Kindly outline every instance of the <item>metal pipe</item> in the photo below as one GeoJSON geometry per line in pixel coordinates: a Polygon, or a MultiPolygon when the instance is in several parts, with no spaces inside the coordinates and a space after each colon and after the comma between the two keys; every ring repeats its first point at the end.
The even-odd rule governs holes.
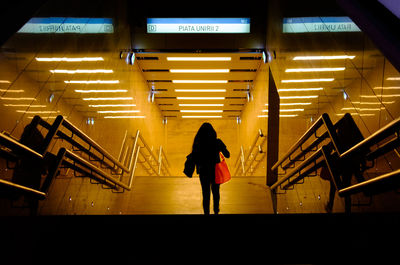
{"type": "Polygon", "coordinates": [[[30,148],[22,144],[10,137],[9,137],[2,133],[0,133],[0,144],[1,144],[12,150],[17,153],[20,153],[25,156],[28,156],[40,159],[43,159],[43,155],[42,155],[30,148]]]}
{"type": "Polygon", "coordinates": [[[10,188],[18,190],[24,193],[30,194],[38,197],[38,199],[44,199],[47,197],[46,193],[38,190],[32,189],[32,188],[21,185],[11,182],[7,181],[3,179],[0,179],[0,185],[4,185],[10,188]]]}

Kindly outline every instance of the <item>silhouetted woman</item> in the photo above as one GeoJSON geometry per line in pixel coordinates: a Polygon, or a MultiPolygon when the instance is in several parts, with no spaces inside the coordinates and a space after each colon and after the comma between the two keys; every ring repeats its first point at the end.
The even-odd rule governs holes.
{"type": "Polygon", "coordinates": [[[197,174],[199,174],[202,189],[203,201],[203,206],[204,214],[209,214],[210,210],[210,188],[212,192],[214,204],[214,213],[219,214],[220,189],[220,185],[215,183],[215,165],[220,162],[219,151],[227,158],[231,157],[230,154],[222,140],[218,139],[216,132],[210,123],[203,123],[195,136],[192,149],[192,155],[196,168],[197,174]]]}

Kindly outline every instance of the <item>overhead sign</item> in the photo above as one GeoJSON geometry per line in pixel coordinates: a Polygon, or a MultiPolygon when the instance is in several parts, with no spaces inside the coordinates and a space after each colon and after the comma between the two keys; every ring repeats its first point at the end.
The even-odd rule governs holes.
{"type": "Polygon", "coordinates": [[[296,33],[319,32],[359,32],[361,31],[355,23],[348,17],[298,17],[294,18],[283,18],[283,33],[296,33]]]}
{"type": "Polygon", "coordinates": [[[147,33],[250,33],[250,18],[147,18],[147,33]]]}
{"type": "Polygon", "coordinates": [[[40,34],[49,33],[67,33],[90,34],[97,34],[114,33],[113,22],[111,18],[79,18],[57,17],[48,17],[46,18],[36,17],[30,19],[17,33],[36,33],[40,34]]]}

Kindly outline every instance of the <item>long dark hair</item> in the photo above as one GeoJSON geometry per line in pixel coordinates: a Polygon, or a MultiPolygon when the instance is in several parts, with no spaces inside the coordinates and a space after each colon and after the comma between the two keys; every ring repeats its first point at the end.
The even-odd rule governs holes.
{"type": "Polygon", "coordinates": [[[201,125],[194,139],[192,150],[193,153],[199,155],[204,155],[212,153],[215,149],[215,145],[217,137],[217,134],[213,127],[210,123],[206,122],[201,125]]]}

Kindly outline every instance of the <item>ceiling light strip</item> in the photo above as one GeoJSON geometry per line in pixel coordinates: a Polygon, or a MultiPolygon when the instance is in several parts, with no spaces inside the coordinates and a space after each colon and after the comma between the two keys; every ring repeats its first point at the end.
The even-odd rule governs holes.
{"type": "Polygon", "coordinates": [[[221,113],[224,111],[222,110],[180,110],[180,112],[185,113],[221,113]]]}
{"type": "Polygon", "coordinates": [[[144,118],[147,116],[105,116],[102,118],[109,119],[133,119],[140,118],[144,118]]]}
{"type": "Polygon", "coordinates": [[[36,61],[45,62],[84,62],[103,61],[105,60],[101,57],[79,57],[75,58],[61,57],[52,57],[48,58],[44,57],[35,57],[36,61]]]}
{"type": "Polygon", "coordinates": [[[100,104],[98,105],[89,105],[89,107],[93,107],[97,108],[102,107],[133,107],[137,105],[135,104],[100,104]]]}
{"type": "Polygon", "coordinates": [[[225,105],[223,104],[179,104],[179,106],[184,107],[221,107],[225,105]]]}
{"type": "Polygon", "coordinates": [[[339,71],[344,71],[345,69],[345,67],[337,67],[335,68],[302,68],[286,69],[285,72],[322,72],[339,71]]]}
{"type": "Polygon", "coordinates": [[[131,97],[112,97],[110,98],[82,98],[83,100],[88,101],[94,101],[109,100],[133,100],[133,98],[131,97]]]}
{"type": "Polygon", "coordinates": [[[327,60],[344,59],[353,59],[356,57],[353,55],[335,55],[333,56],[297,56],[292,59],[295,60],[327,60]]]}
{"type": "Polygon", "coordinates": [[[295,92],[312,91],[320,91],[324,89],[321,87],[319,88],[294,88],[280,89],[276,90],[279,92],[295,92]]]}
{"type": "Polygon", "coordinates": [[[107,110],[103,111],[97,111],[97,113],[138,113],[141,111],[139,110],[107,110]]]}
{"type": "Polygon", "coordinates": [[[177,97],[178,100],[223,100],[226,98],[224,97],[177,97]]]}
{"type": "Polygon", "coordinates": [[[119,80],[66,80],[65,83],[70,84],[118,84],[119,82],[119,80]]]}
{"type": "Polygon", "coordinates": [[[301,79],[285,80],[281,80],[282,83],[292,83],[309,82],[330,82],[334,81],[334,78],[320,78],[316,79],[301,79]]]}
{"type": "Polygon", "coordinates": [[[68,70],[64,69],[57,69],[53,70],[50,70],[51,73],[71,74],[76,74],[89,73],[87,74],[96,73],[113,73],[113,70],[100,69],[96,69],[92,70],[86,69],[68,70]]]}
{"type": "Polygon", "coordinates": [[[182,118],[222,118],[222,116],[182,116],[182,118]]]}
{"type": "Polygon", "coordinates": [[[172,73],[228,73],[231,71],[228,69],[170,69],[169,71],[172,73]]]}
{"type": "Polygon", "coordinates": [[[167,60],[170,61],[231,61],[231,57],[167,57],[167,60]]]}
{"type": "Polygon", "coordinates": [[[112,90],[75,90],[75,92],[80,93],[117,93],[128,92],[128,90],[124,89],[116,89],[112,90]]]}
{"type": "Polygon", "coordinates": [[[309,95],[305,96],[280,96],[280,99],[307,99],[318,98],[318,95],[309,95]]]}
{"type": "Polygon", "coordinates": [[[206,83],[208,84],[213,83],[217,84],[216,83],[222,84],[220,83],[228,83],[228,80],[172,80],[173,83],[206,83]]]}
{"type": "Polygon", "coordinates": [[[175,92],[226,92],[226,89],[175,89],[175,92]]]}

